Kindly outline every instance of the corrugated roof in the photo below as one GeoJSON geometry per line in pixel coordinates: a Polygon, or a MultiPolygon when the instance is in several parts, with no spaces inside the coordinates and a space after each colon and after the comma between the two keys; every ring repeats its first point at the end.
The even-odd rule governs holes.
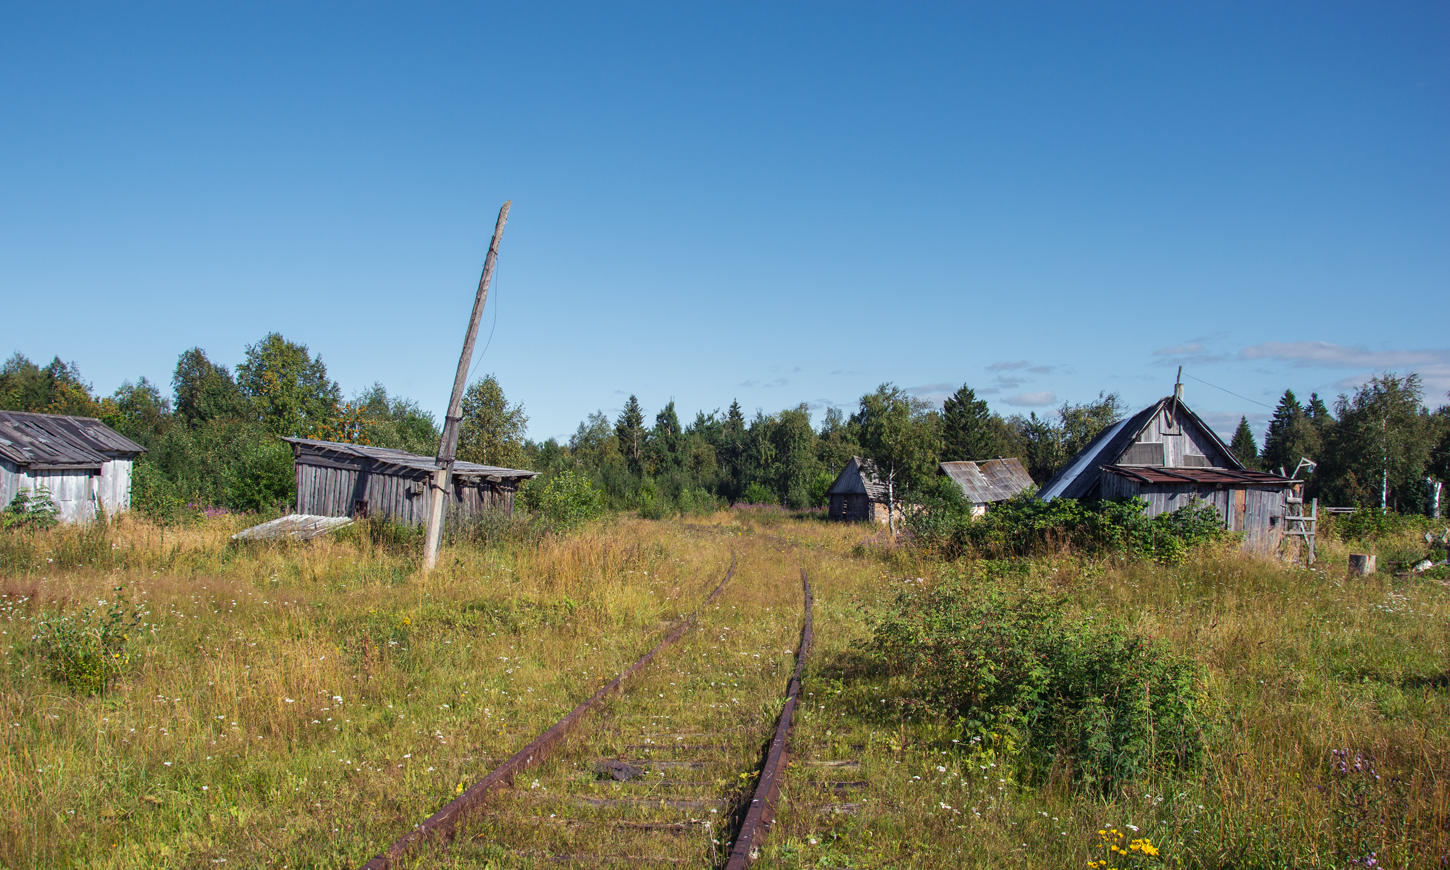
{"type": "Polygon", "coordinates": [[[828,490],[828,494],[867,494],[873,501],[884,502],[887,496],[887,486],[878,480],[873,462],[859,457],[851,458],[828,490]]]}
{"type": "Polygon", "coordinates": [[[145,452],[144,448],[121,435],[95,418],[0,410],[0,456],[20,467],[36,470],[99,470],[103,463],[112,459],[131,459],[145,452]]]}
{"type": "MultiPolygon", "coordinates": [[[[384,471],[391,470],[432,473],[436,467],[436,458],[409,453],[403,450],[312,439],[285,437],[281,439],[294,445],[294,456],[298,454],[295,445],[302,445],[351,457],[371,460],[384,471]]],[[[538,472],[485,465],[457,460],[454,465],[453,476],[468,478],[528,479],[538,476],[538,472]]]]}
{"type": "Polygon", "coordinates": [[[959,461],[943,462],[939,464],[939,473],[947,475],[961,487],[967,500],[975,504],[994,503],[1004,501],[1032,487],[1034,483],[1029,474],[1016,458],[980,461],[959,461]]]}
{"type": "MultiPolygon", "coordinates": [[[[1046,500],[1059,497],[1078,499],[1083,498],[1093,491],[1100,479],[1102,467],[1116,461],[1139,436],[1165,405],[1174,402],[1174,397],[1168,395],[1130,417],[1105,429],[1071,460],[1039,490],[1039,498],[1046,500]]],[[[1243,470],[1242,464],[1208,425],[1201,420],[1181,399],[1177,400],[1175,414],[1186,414],[1205,435],[1216,443],[1234,470],[1243,470]]]]}
{"type": "Polygon", "coordinates": [[[1101,470],[1144,483],[1174,483],[1221,484],[1285,486],[1291,483],[1289,478],[1273,473],[1248,470],[1219,468],[1183,468],[1147,467],[1110,465],[1103,466],[1101,470]]]}

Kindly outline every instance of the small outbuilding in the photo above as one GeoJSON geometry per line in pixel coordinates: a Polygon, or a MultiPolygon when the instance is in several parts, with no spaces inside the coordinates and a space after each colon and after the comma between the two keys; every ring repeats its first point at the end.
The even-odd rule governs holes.
{"type": "MultiPolygon", "coordinates": [[[[435,459],[395,449],[302,438],[283,438],[292,446],[296,473],[298,514],[319,517],[386,517],[412,526],[424,523],[429,508],[428,485],[436,465],[435,459]]],[[[445,520],[468,520],[493,512],[512,515],[515,494],[522,482],[537,476],[537,472],[456,461],[446,504],[445,520]]]]}
{"type": "Polygon", "coordinates": [[[1009,458],[979,461],[953,461],[939,463],[938,473],[952,479],[962,491],[965,499],[972,505],[972,516],[983,515],[990,505],[1005,501],[1033,487],[1035,483],[1018,459],[1009,458]]]}
{"type": "Polygon", "coordinates": [[[1283,537],[1290,499],[1295,497],[1294,482],[1281,475],[1246,469],[1212,429],[1183,403],[1180,391],[1105,429],[1038,491],[1044,501],[1059,497],[1087,500],[1137,496],[1147,502],[1147,515],[1154,516],[1198,502],[1212,504],[1223,517],[1227,530],[1245,533],[1245,548],[1263,552],[1273,552],[1283,537]]]}
{"type": "Polygon", "coordinates": [[[852,521],[865,521],[872,520],[882,523],[889,523],[887,485],[878,479],[874,463],[859,457],[853,457],[847,463],[828,490],[828,515],[830,519],[852,521]]]}
{"type": "Polygon", "coordinates": [[[133,463],[146,450],[95,418],[0,410],[0,508],[8,505],[23,490],[35,491],[44,488],[57,508],[57,518],[64,523],[84,522],[96,517],[98,509],[112,515],[129,510],[133,463]]]}

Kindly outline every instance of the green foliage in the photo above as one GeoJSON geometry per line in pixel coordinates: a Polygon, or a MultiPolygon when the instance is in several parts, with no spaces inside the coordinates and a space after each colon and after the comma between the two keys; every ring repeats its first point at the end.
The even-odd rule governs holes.
{"type": "Polygon", "coordinates": [[[990,509],[985,517],[973,519],[962,501],[956,506],[938,499],[908,519],[909,526],[927,544],[954,558],[971,553],[995,558],[1031,556],[1058,550],[1070,550],[1081,555],[1113,554],[1130,555],[1169,564],[1180,563],[1194,546],[1221,538],[1225,533],[1221,514],[1210,504],[1191,505],[1151,518],[1145,515],[1147,504],[1140,499],[1108,500],[1086,503],[1070,499],[1038,500],[1030,496],[1021,496],[990,509]]]}
{"type": "Polygon", "coordinates": [[[775,494],[770,488],[757,482],[749,485],[745,490],[742,496],[742,502],[749,504],[778,504],[775,494]]]}
{"type": "Polygon", "coordinates": [[[927,402],[913,397],[894,385],[888,383],[880,385],[876,392],[861,397],[859,410],[851,420],[859,429],[859,439],[864,457],[874,462],[880,482],[887,487],[888,504],[893,532],[898,511],[932,476],[940,442],[940,421],[927,402]]]}
{"type": "Polygon", "coordinates": [[[425,456],[436,454],[441,434],[432,415],[422,410],[417,403],[402,397],[390,396],[382,383],[374,383],[371,387],[358,394],[344,406],[342,440],[353,443],[398,449],[425,456]]]}
{"type": "Polygon", "coordinates": [[[41,486],[32,489],[20,489],[10,503],[0,513],[0,529],[27,528],[49,528],[58,524],[58,509],[51,498],[48,488],[41,486]]]}
{"type": "Polygon", "coordinates": [[[973,461],[991,459],[1003,455],[1005,450],[1005,424],[990,411],[986,401],[977,398],[974,390],[965,384],[944,402],[942,412],[942,449],[940,459],[944,461],[973,461]]]}
{"type": "Polygon", "coordinates": [[[142,628],[146,612],[129,601],[122,588],[118,587],[111,602],[99,602],[100,610],[87,606],[79,614],[69,615],[49,611],[40,617],[33,640],[34,650],[47,664],[54,678],[72,688],[91,693],[103,693],[131,662],[130,645],[142,628]]]}
{"type": "Polygon", "coordinates": [[[589,477],[572,471],[565,471],[551,477],[539,485],[539,481],[532,482],[526,492],[526,502],[531,509],[543,515],[553,524],[564,527],[573,526],[599,515],[603,510],[603,495],[589,477]]]}
{"type": "Polygon", "coordinates": [[[249,412],[248,404],[227,367],[214,365],[202,349],[194,347],[182,353],[179,358],[172,379],[175,415],[183,423],[194,426],[216,420],[245,419],[249,412]]]}
{"type": "Polygon", "coordinates": [[[1010,454],[1022,460],[1033,480],[1043,484],[1105,428],[1122,419],[1126,409],[1118,395],[1100,393],[1096,401],[1079,404],[1064,403],[1056,412],[1057,421],[1038,417],[1034,411],[1025,416],[1015,415],[1005,422],[1011,442],[1010,454]]]}
{"type": "Polygon", "coordinates": [[[505,468],[519,468],[524,462],[524,440],[528,420],[522,404],[510,404],[495,376],[490,374],[468,386],[464,394],[461,405],[462,420],[460,426],[457,459],[505,468]]]}
{"type": "Polygon", "coordinates": [[[46,368],[41,368],[19,353],[14,353],[0,368],[0,409],[18,411],[95,417],[101,415],[101,405],[93,396],[90,384],[83,380],[75,363],[64,363],[57,356],[46,368]]]}
{"type": "Polygon", "coordinates": [[[1253,469],[1259,468],[1258,446],[1252,431],[1245,416],[1241,416],[1241,420],[1236,429],[1229,447],[1232,452],[1246,468],[1253,469]]]}
{"type": "Polygon", "coordinates": [[[1014,735],[1024,750],[1017,759],[1023,779],[1040,781],[1057,769],[1067,769],[1075,783],[1106,790],[1134,780],[1152,771],[1192,770],[1202,759],[1204,746],[1197,720],[1194,697],[1195,668],[1188,659],[1174,655],[1163,645],[1114,623],[1066,619],[1059,602],[1034,594],[1011,599],[999,591],[948,586],[929,590],[913,585],[897,596],[890,612],[874,626],[869,651],[891,671],[907,678],[918,704],[927,711],[960,719],[968,732],[1014,735]]]}
{"type": "Polygon", "coordinates": [[[321,356],[312,357],[306,345],[290,342],[277,333],[270,333],[260,341],[246,347],[246,359],[237,368],[237,386],[251,404],[251,412],[266,430],[277,435],[297,437],[326,438],[333,437],[341,406],[341,389],[329,377],[321,356]]]}
{"type": "Polygon", "coordinates": [[[637,397],[631,394],[615,425],[615,434],[618,440],[621,453],[637,468],[642,457],[647,435],[644,425],[644,414],[637,397]]]}
{"type": "Polygon", "coordinates": [[[1317,493],[1335,504],[1373,504],[1383,508],[1421,509],[1424,501],[1423,477],[1431,461],[1431,450],[1438,438],[1438,419],[1422,406],[1423,389],[1420,377],[1414,373],[1402,377],[1392,373],[1372,377],[1350,396],[1341,395],[1336,402],[1337,421],[1329,435],[1329,448],[1322,467],[1316,472],[1317,493]]]}

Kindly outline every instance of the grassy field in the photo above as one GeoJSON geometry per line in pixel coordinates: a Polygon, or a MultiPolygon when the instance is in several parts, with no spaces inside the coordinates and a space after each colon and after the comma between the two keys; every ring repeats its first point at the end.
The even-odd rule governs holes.
{"type": "MultiPolygon", "coordinates": [[[[565,535],[498,534],[486,545],[459,541],[445,550],[440,571],[417,580],[418,539],[385,527],[356,527],[308,544],[236,545],[229,538],[242,522],[225,516],[175,530],[126,518],[107,526],[0,535],[0,862],[9,867],[355,867],[521,746],[650,646],[669,623],[696,606],[739,552],[750,567],[732,605],[783,608],[799,592],[793,558],[809,570],[817,597],[817,648],[809,665],[795,758],[778,822],[757,867],[1082,867],[1108,857],[1111,868],[1160,862],[1185,867],[1347,867],[1351,866],[1442,867],[1450,850],[1450,594],[1440,580],[1385,575],[1349,580],[1337,544],[1312,572],[1213,548],[1176,567],[1054,557],[1007,563],[939,563],[883,544],[876,531],[762,512],[730,512],[692,523],[610,519],[565,535]],[[1205,762],[1190,772],[1149,776],[1102,793],[1060,782],[1017,783],[1010,746],[975,743],[959,722],[911,706],[916,687],[874,665],[862,644],[900,589],[943,585],[1061,595],[1074,618],[1119,619],[1198,663],[1197,706],[1208,746],[1205,762]],[[55,615],[114,600],[117,586],[144,609],[145,628],[128,642],[131,660],[108,691],[93,695],[58,682],[33,637],[55,615]],[[832,769],[810,762],[849,762],[859,788],[829,801],[813,783],[832,769]],[[1158,856],[1109,852],[1115,834],[1151,841],[1158,856]]],[[[743,728],[767,723],[784,683],[792,623],[781,616],[757,641],[775,651],[752,674],[743,728]]],[[[691,679],[705,695],[712,671],[704,635],[640,684],[639,693],[691,679]]],[[[498,860],[477,842],[450,863],[482,867],[498,860]]]]}

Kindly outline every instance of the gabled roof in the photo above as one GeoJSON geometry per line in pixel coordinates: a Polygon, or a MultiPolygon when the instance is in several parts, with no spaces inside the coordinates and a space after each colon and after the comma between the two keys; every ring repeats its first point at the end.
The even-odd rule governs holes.
{"type": "Polygon", "coordinates": [[[939,463],[938,473],[948,476],[962,488],[966,500],[975,504],[994,503],[1005,501],[1034,485],[1034,481],[1016,458],[975,461],[953,461],[939,463]]]}
{"type": "Polygon", "coordinates": [[[1113,465],[1165,407],[1171,403],[1175,403],[1174,413],[1176,418],[1189,420],[1218,448],[1232,470],[1244,471],[1244,466],[1210,427],[1180,399],[1168,395],[1128,418],[1104,429],[1039,490],[1038,497],[1044,501],[1060,497],[1078,499],[1086,497],[1094,491],[1099,481],[1104,466],[1113,465]]]}
{"type": "Polygon", "coordinates": [[[0,457],[20,467],[35,470],[99,470],[104,462],[116,459],[132,459],[145,452],[144,448],[121,435],[95,418],[0,410],[0,457]]]}
{"type": "Polygon", "coordinates": [[[828,490],[828,495],[841,494],[866,494],[874,501],[884,501],[887,496],[887,486],[878,480],[874,463],[859,457],[851,458],[828,490]]]}
{"type": "MultiPolygon", "coordinates": [[[[284,437],[281,439],[293,445],[294,456],[305,464],[304,448],[321,455],[331,454],[343,457],[366,460],[377,470],[384,473],[402,473],[411,475],[416,472],[432,473],[436,467],[436,458],[412,454],[399,449],[360,445],[314,439],[284,437]]],[[[453,474],[454,478],[476,478],[484,480],[529,479],[538,476],[538,472],[485,465],[455,460],[453,474]]]]}

